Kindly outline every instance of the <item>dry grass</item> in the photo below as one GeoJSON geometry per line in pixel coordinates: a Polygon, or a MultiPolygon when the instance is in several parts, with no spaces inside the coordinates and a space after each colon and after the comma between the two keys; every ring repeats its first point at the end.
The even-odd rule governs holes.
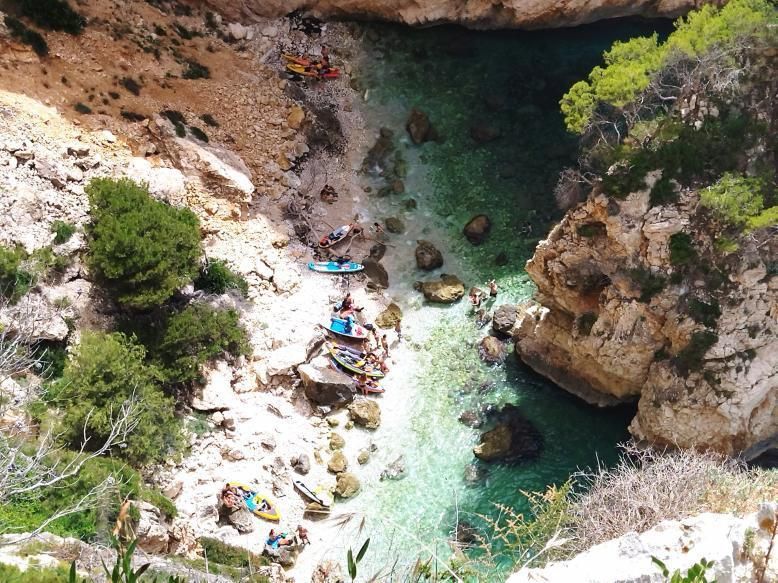
{"type": "Polygon", "coordinates": [[[690,450],[666,452],[639,449],[627,444],[620,462],[615,468],[601,468],[593,473],[582,473],[576,476],[578,484],[585,487],[585,492],[573,496],[569,510],[569,522],[573,540],[568,550],[579,552],[600,543],[623,535],[631,531],[644,532],[664,520],[675,520],[705,512],[741,514],[756,511],[759,501],[778,499],[778,471],[748,469],[736,461],[711,453],[702,453],[690,450]]]}

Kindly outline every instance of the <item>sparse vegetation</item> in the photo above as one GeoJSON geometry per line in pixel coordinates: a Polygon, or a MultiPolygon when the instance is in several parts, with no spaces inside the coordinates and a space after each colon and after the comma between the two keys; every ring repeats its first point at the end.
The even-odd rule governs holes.
{"type": "Polygon", "coordinates": [[[74,106],[75,111],[79,113],[80,114],[90,114],[92,113],[92,109],[88,106],[81,102],[77,102],[74,106]]]}
{"type": "Polygon", "coordinates": [[[206,133],[201,129],[195,126],[189,126],[190,131],[194,137],[204,142],[208,143],[209,139],[206,133]]]}
{"type": "Polygon", "coordinates": [[[42,35],[36,31],[30,29],[23,23],[14,17],[8,16],[4,16],[4,22],[13,37],[17,39],[24,44],[29,45],[38,56],[43,57],[47,56],[49,52],[48,44],[42,35]]]}
{"type": "Polygon", "coordinates": [[[195,289],[199,289],[214,294],[223,294],[232,289],[236,290],[245,298],[248,293],[248,284],[244,278],[239,274],[235,273],[224,261],[217,259],[212,259],[207,261],[202,265],[198,277],[194,280],[195,289]]]}
{"type": "Polygon", "coordinates": [[[87,230],[89,241],[89,265],[122,305],[138,309],[147,309],[157,306],[166,300],[182,285],[190,281],[197,274],[200,251],[199,221],[189,209],[177,209],[151,198],[146,189],[129,180],[94,179],[87,187],[91,210],[91,222],[87,230]]]}
{"type": "Polygon", "coordinates": [[[715,327],[717,321],[721,314],[721,310],[717,301],[713,300],[709,303],[704,302],[695,298],[691,298],[688,303],[688,310],[689,314],[695,321],[708,327],[715,327]]]}
{"type": "Polygon", "coordinates": [[[125,88],[129,92],[136,96],[139,96],[142,88],[141,84],[132,77],[123,77],[119,82],[121,86],[125,88]]]}
{"type": "Polygon", "coordinates": [[[202,115],[201,114],[200,118],[204,123],[210,127],[219,127],[219,124],[215,118],[210,114],[207,113],[202,115]]]}
{"type": "Polygon", "coordinates": [[[185,64],[186,66],[182,75],[183,78],[192,80],[201,78],[206,79],[210,78],[210,69],[206,66],[194,60],[187,60],[185,64]]]}
{"type": "Polygon", "coordinates": [[[181,111],[176,110],[164,109],[159,114],[169,120],[172,124],[177,125],[179,124],[184,125],[186,124],[186,120],[185,116],[181,111]]]}
{"type": "Polygon", "coordinates": [[[697,255],[691,236],[686,233],[680,232],[672,235],[669,240],[670,260],[673,265],[678,266],[684,266],[690,264],[696,259],[697,255]]]}
{"type": "Polygon", "coordinates": [[[80,34],[86,24],[86,19],[72,8],[66,0],[17,0],[24,16],[31,19],[39,27],[50,30],[63,31],[73,35],[80,34]]]}
{"type": "Polygon", "coordinates": [[[187,134],[185,125],[181,123],[176,123],[177,124],[174,124],[176,136],[180,138],[185,138],[187,134]]]}
{"type": "Polygon", "coordinates": [[[707,352],[718,340],[718,336],[713,332],[707,330],[703,331],[697,331],[693,333],[688,343],[672,360],[677,369],[683,376],[687,376],[690,372],[697,371],[702,367],[704,357],[707,352]]]}
{"type": "Polygon", "coordinates": [[[29,291],[32,285],[34,279],[33,275],[22,267],[23,260],[26,259],[26,254],[21,247],[11,248],[0,246],[0,294],[11,303],[15,303],[29,291]]]}
{"type": "Polygon", "coordinates": [[[51,226],[51,230],[55,235],[54,244],[58,245],[68,242],[77,230],[75,225],[59,220],[55,220],[51,226]]]}
{"type": "Polygon", "coordinates": [[[120,113],[123,118],[131,122],[140,122],[147,119],[145,115],[132,111],[122,110],[120,113]]]}
{"type": "Polygon", "coordinates": [[[581,335],[588,336],[591,332],[592,328],[596,322],[598,318],[597,314],[591,312],[587,312],[578,317],[577,326],[578,330],[581,335]]]}
{"type": "Polygon", "coordinates": [[[641,267],[630,270],[629,274],[632,279],[637,283],[641,290],[640,301],[647,303],[657,294],[663,290],[666,284],[666,280],[663,276],[656,274],[645,268],[641,267]]]}

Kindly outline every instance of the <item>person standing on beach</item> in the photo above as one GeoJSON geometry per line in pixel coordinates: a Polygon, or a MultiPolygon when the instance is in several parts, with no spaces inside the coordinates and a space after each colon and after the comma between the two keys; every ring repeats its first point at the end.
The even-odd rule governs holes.
{"type": "Polygon", "coordinates": [[[498,291],[497,285],[494,279],[493,279],[488,282],[489,292],[490,299],[491,298],[496,298],[498,291]]]}
{"type": "Polygon", "coordinates": [[[395,325],[394,329],[396,333],[398,342],[398,345],[402,340],[401,320],[398,319],[395,325]]]}
{"type": "Polygon", "coordinates": [[[381,346],[384,351],[386,356],[388,357],[389,355],[389,345],[388,341],[387,336],[386,334],[383,334],[381,338],[381,346]]]}

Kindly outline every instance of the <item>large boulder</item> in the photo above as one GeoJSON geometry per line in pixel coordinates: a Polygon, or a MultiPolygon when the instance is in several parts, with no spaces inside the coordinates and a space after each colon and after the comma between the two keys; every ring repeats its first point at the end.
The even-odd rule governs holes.
{"type": "Polygon", "coordinates": [[[364,398],[360,398],[349,405],[349,411],[351,419],[358,425],[371,429],[375,429],[380,426],[381,418],[381,412],[378,403],[373,400],[364,398]]]}
{"type": "Polygon", "coordinates": [[[471,218],[465,226],[463,230],[463,233],[470,243],[474,245],[479,245],[484,242],[490,231],[492,226],[490,218],[484,214],[480,214],[471,218]]]}
{"type": "Polygon", "coordinates": [[[346,459],[344,454],[339,449],[333,453],[328,462],[327,466],[329,471],[336,474],[343,472],[347,469],[348,465],[347,459],[346,459]]]}
{"type": "Polygon", "coordinates": [[[517,319],[517,309],[516,305],[510,304],[503,304],[496,308],[493,315],[492,327],[497,334],[507,335],[511,335],[512,330],[517,319]]]}
{"type": "Polygon", "coordinates": [[[312,402],[318,405],[335,407],[345,405],[353,400],[355,393],[355,388],[353,380],[345,374],[331,368],[327,359],[320,357],[307,364],[302,364],[297,368],[302,381],[306,397],[312,402]]]}
{"type": "Polygon", "coordinates": [[[397,323],[402,320],[402,312],[400,307],[395,303],[391,303],[387,308],[378,315],[375,320],[375,324],[379,327],[385,329],[393,329],[397,323]]]}
{"type": "Polygon", "coordinates": [[[236,398],[232,386],[233,372],[229,364],[224,361],[217,361],[216,363],[205,368],[204,375],[206,381],[203,387],[195,392],[191,400],[191,405],[194,409],[205,412],[222,411],[229,409],[236,404],[236,398]]]}
{"type": "Polygon", "coordinates": [[[254,529],[254,516],[247,508],[242,507],[231,509],[223,506],[224,517],[239,533],[251,533],[254,529]]]}
{"type": "Polygon", "coordinates": [[[295,456],[290,459],[290,464],[293,469],[300,474],[304,475],[309,473],[310,469],[310,460],[308,454],[302,453],[296,456],[295,456]]]}
{"type": "Polygon", "coordinates": [[[521,461],[536,458],[542,448],[542,436],[530,421],[520,412],[519,408],[508,403],[496,414],[497,422],[494,428],[482,434],[480,442],[473,450],[476,457],[481,460],[489,462],[496,461],[521,461]]]}
{"type": "Polygon", "coordinates": [[[492,336],[485,336],[479,344],[479,354],[482,360],[488,363],[493,364],[504,362],[506,355],[506,349],[504,343],[498,339],[492,336]]]}
{"type": "Polygon", "coordinates": [[[438,268],[442,266],[444,262],[442,254],[431,242],[424,240],[418,240],[415,255],[416,264],[419,269],[430,271],[438,268]]]}
{"type": "Polygon", "coordinates": [[[135,531],[139,548],[150,553],[163,553],[167,552],[170,539],[167,525],[166,525],[159,509],[152,505],[146,502],[141,501],[134,503],[139,513],[139,517],[135,531]]]}
{"type": "Polygon", "coordinates": [[[374,285],[381,288],[387,288],[389,285],[389,278],[388,273],[384,266],[378,261],[370,257],[363,259],[362,263],[364,267],[364,272],[374,285]]]}
{"type": "Polygon", "coordinates": [[[394,234],[401,234],[405,232],[405,225],[402,220],[396,217],[387,217],[384,222],[387,231],[394,234]]]}
{"type": "Polygon", "coordinates": [[[437,133],[433,127],[426,113],[416,108],[413,108],[406,123],[406,128],[414,144],[421,144],[427,141],[433,141],[437,139],[437,133]]]}
{"type": "Polygon", "coordinates": [[[335,494],[341,498],[350,498],[356,495],[359,491],[361,487],[360,481],[355,475],[348,472],[343,472],[338,474],[336,482],[335,494]]]}
{"type": "Polygon", "coordinates": [[[464,283],[456,276],[446,274],[442,274],[439,280],[435,280],[426,282],[417,282],[417,287],[424,295],[428,301],[438,303],[453,303],[459,300],[464,296],[465,290],[464,283]]]}

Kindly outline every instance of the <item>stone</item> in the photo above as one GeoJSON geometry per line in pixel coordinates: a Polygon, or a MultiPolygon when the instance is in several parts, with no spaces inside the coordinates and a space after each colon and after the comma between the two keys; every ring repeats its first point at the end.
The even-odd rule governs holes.
{"type": "Polygon", "coordinates": [[[336,427],[340,424],[340,420],[338,418],[331,416],[330,416],[326,418],[327,424],[331,427],[336,427]]]}
{"type": "Polygon", "coordinates": [[[296,130],[300,128],[305,118],[305,112],[301,107],[297,106],[293,106],[287,118],[287,125],[292,129],[296,130]]]}
{"type": "Polygon", "coordinates": [[[334,450],[338,450],[342,449],[345,445],[345,439],[339,434],[335,432],[330,433],[329,445],[330,449],[334,450]]]}
{"type": "Polygon", "coordinates": [[[336,474],[343,472],[347,469],[348,465],[347,459],[346,459],[344,454],[339,449],[333,453],[328,462],[327,466],[329,471],[336,474]]]}
{"type": "Polygon", "coordinates": [[[506,335],[511,335],[512,330],[516,322],[518,313],[517,310],[517,306],[513,304],[504,304],[497,307],[494,312],[492,322],[492,328],[496,333],[506,335]]]}
{"type": "Polygon", "coordinates": [[[58,166],[52,162],[38,157],[35,162],[35,170],[40,177],[49,181],[57,188],[62,188],[65,186],[67,178],[65,172],[58,166]]]}
{"type": "Polygon", "coordinates": [[[506,355],[506,351],[505,344],[498,339],[492,336],[486,336],[479,342],[479,354],[481,359],[485,362],[492,364],[502,363],[505,359],[506,355]]]}
{"type": "Polygon", "coordinates": [[[452,275],[442,274],[439,280],[435,280],[426,282],[418,282],[417,285],[428,301],[436,303],[453,303],[459,300],[464,296],[465,290],[464,283],[458,278],[452,275]]]}
{"type": "Polygon", "coordinates": [[[383,329],[394,329],[397,323],[402,321],[402,309],[395,303],[393,302],[383,310],[375,319],[375,325],[383,329]]]}
{"type": "Polygon", "coordinates": [[[371,246],[369,253],[369,257],[376,261],[380,261],[386,253],[387,248],[385,244],[378,242],[371,246]]]}
{"type": "Polygon", "coordinates": [[[359,398],[351,403],[348,408],[351,419],[358,425],[362,426],[369,429],[375,429],[380,426],[381,418],[381,413],[380,408],[377,402],[373,400],[364,398],[359,398]]]}
{"type": "Polygon", "coordinates": [[[299,365],[303,363],[307,360],[307,345],[302,342],[296,342],[272,351],[266,362],[267,369],[267,373],[270,377],[279,376],[292,376],[299,365]]]}
{"type": "Polygon", "coordinates": [[[400,455],[383,470],[380,475],[380,480],[386,480],[384,479],[395,480],[403,479],[407,474],[407,467],[404,455],[400,455]]]}
{"type": "Polygon", "coordinates": [[[472,410],[467,410],[459,414],[458,421],[464,425],[471,428],[478,428],[483,424],[483,420],[479,412],[472,410]]]}
{"type": "Polygon", "coordinates": [[[239,532],[243,534],[253,532],[254,528],[254,515],[247,509],[243,507],[232,509],[223,506],[223,509],[226,520],[239,532]]]}
{"type": "Polygon", "coordinates": [[[394,217],[390,217],[385,219],[384,223],[388,232],[396,234],[400,234],[404,233],[405,229],[404,223],[398,218],[394,217]]]}
{"type": "Polygon", "coordinates": [[[474,245],[479,245],[483,243],[491,230],[491,221],[487,215],[483,214],[480,214],[473,217],[468,221],[463,230],[463,233],[470,243],[474,245]]]}
{"type": "Polygon", "coordinates": [[[500,128],[487,123],[478,123],[470,126],[470,135],[474,141],[480,144],[491,142],[501,137],[502,134],[500,128]]]}
{"type": "Polygon", "coordinates": [[[191,406],[198,411],[208,412],[228,409],[235,403],[235,397],[231,386],[232,376],[232,371],[227,363],[223,361],[218,362],[205,368],[204,372],[205,382],[204,386],[198,390],[194,392],[191,402],[191,406]]]}
{"type": "Polygon", "coordinates": [[[171,499],[176,499],[181,492],[183,488],[183,480],[177,479],[170,482],[162,491],[164,495],[171,499]]]}
{"type": "Polygon", "coordinates": [[[437,133],[433,127],[426,113],[416,108],[413,108],[406,123],[406,129],[413,143],[418,145],[428,141],[433,141],[437,139],[437,133]]]}
{"type": "Polygon", "coordinates": [[[542,448],[542,436],[530,421],[520,412],[519,408],[508,403],[497,414],[497,423],[495,427],[481,435],[480,443],[473,450],[475,456],[482,461],[509,461],[513,462],[533,459],[538,456],[542,448]]]}
{"type": "Polygon", "coordinates": [[[362,262],[365,275],[369,278],[372,284],[379,288],[384,289],[389,286],[389,276],[385,267],[378,261],[370,257],[367,257],[362,262]]]}
{"type": "Polygon", "coordinates": [[[430,242],[425,240],[418,240],[415,252],[415,258],[417,267],[423,270],[430,271],[438,268],[442,266],[444,262],[442,253],[430,242]]]}
{"type": "Polygon", "coordinates": [[[305,394],[310,401],[318,405],[333,406],[342,406],[352,401],[355,394],[355,387],[352,379],[340,372],[331,368],[327,359],[320,357],[308,364],[303,364],[298,367],[298,372],[302,380],[305,394]]]}
{"type": "Polygon", "coordinates": [[[343,472],[338,474],[336,481],[336,485],[335,492],[338,497],[346,499],[353,497],[360,491],[361,485],[359,479],[354,474],[347,472],[343,472]]]}
{"type": "Polygon", "coordinates": [[[290,463],[291,467],[298,473],[302,475],[308,474],[310,470],[310,460],[308,454],[302,453],[290,459],[290,463]]]}
{"type": "Polygon", "coordinates": [[[465,481],[468,485],[474,485],[483,481],[488,474],[485,468],[477,463],[471,463],[465,466],[463,477],[465,481]]]}
{"type": "Polygon", "coordinates": [[[159,509],[146,502],[141,501],[133,503],[139,512],[139,517],[134,531],[138,542],[138,547],[144,551],[157,554],[167,552],[169,541],[169,537],[167,525],[163,523],[162,515],[159,509]]]}
{"type": "Polygon", "coordinates": [[[133,157],[126,165],[121,168],[117,175],[126,176],[140,183],[148,184],[149,193],[158,198],[165,200],[173,200],[184,193],[186,186],[184,175],[180,170],[174,168],[160,167],[153,166],[149,160],[141,157],[133,157]]]}
{"type": "Polygon", "coordinates": [[[234,22],[227,25],[228,34],[236,40],[241,40],[246,39],[248,32],[248,27],[236,22],[234,22]]]}
{"type": "Polygon", "coordinates": [[[360,465],[364,465],[367,464],[370,458],[370,453],[368,449],[362,449],[358,452],[357,461],[360,465]]]}

